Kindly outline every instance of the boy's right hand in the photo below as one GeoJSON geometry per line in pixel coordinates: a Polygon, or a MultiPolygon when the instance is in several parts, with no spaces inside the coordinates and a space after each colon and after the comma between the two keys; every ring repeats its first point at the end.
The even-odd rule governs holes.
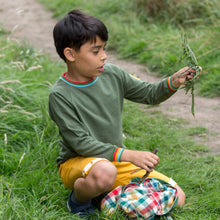
{"type": "Polygon", "coordinates": [[[159,164],[160,160],[158,156],[153,153],[146,151],[139,151],[127,150],[128,149],[124,150],[121,157],[121,161],[131,162],[132,163],[137,166],[142,168],[149,172],[152,172],[152,168],[153,169],[159,164]]]}

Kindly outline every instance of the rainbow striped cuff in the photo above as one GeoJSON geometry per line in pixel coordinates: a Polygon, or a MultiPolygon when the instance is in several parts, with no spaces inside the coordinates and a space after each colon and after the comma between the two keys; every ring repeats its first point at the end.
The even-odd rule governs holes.
{"type": "Polygon", "coordinates": [[[171,78],[170,76],[167,80],[167,85],[169,90],[175,92],[173,91],[177,91],[179,89],[174,87],[173,87],[171,82],[171,78]]]}
{"type": "Polygon", "coordinates": [[[121,157],[122,153],[124,150],[123,148],[116,148],[115,152],[113,154],[113,161],[121,162],[119,161],[121,161],[121,157]]]}

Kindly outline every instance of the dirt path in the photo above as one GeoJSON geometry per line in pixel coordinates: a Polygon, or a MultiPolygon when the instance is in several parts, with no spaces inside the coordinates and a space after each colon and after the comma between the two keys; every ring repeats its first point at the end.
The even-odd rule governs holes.
{"type": "MultiPolygon", "coordinates": [[[[12,1],[0,0],[0,26],[4,27],[4,29],[11,31],[11,38],[27,41],[38,49],[41,49],[45,52],[50,54],[53,59],[59,60],[58,56],[57,56],[53,45],[52,32],[53,27],[57,20],[52,19],[52,14],[49,12],[44,10],[43,6],[34,0],[18,0],[12,1]]],[[[199,141],[211,147],[211,153],[216,154],[220,154],[220,98],[211,99],[200,97],[195,97],[195,108],[196,118],[193,118],[190,111],[191,105],[191,99],[190,95],[185,95],[183,91],[177,91],[179,92],[165,102],[158,106],[150,108],[150,110],[155,109],[163,112],[171,117],[175,117],[188,119],[190,126],[202,126],[207,128],[208,130],[207,134],[201,135],[204,137],[195,137],[199,141]]],[[[151,82],[158,80],[146,73],[146,67],[129,62],[117,59],[113,54],[108,54],[108,62],[111,62],[135,74],[142,79],[151,82]]]]}

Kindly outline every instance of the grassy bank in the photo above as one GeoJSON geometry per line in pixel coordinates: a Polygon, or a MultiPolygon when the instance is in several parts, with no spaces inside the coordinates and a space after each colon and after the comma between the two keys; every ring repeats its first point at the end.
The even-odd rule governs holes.
{"type": "Polygon", "coordinates": [[[99,18],[107,25],[110,35],[110,39],[107,47],[116,51],[122,58],[131,59],[147,65],[150,70],[156,72],[162,76],[167,75],[177,70],[181,67],[187,65],[187,61],[181,61],[182,53],[181,34],[182,30],[188,34],[189,42],[198,59],[199,65],[203,67],[203,73],[197,86],[197,91],[200,95],[212,97],[215,96],[220,96],[220,49],[219,45],[220,31],[219,27],[220,23],[220,19],[219,14],[220,6],[217,0],[205,0],[201,1],[197,0],[177,1],[173,0],[169,1],[156,0],[136,0],[132,1],[126,0],[121,1],[117,0],[105,1],[97,0],[91,1],[77,0],[73,1],[67,0],[38,0],[46,5],[46,7],[53,11],[56,18],[59,18],[74,8],[78,8],[99,18]]]}
{"type": "MultiPolygon", "coordinates": [[[[58,131],[49,118],[47,111],[47,105],[49,89],[63,71],[62,64],[53,63],[49,58],[27,45],[19,45],[9,40],[1,32],[0,45],[0,160],[0,219],[6,220],[15,219],[78,219],[67,212],[66,203],[69,192],[63,187],[56,168],[56,159],[59,149],[58,144],[59,140],[58,131]]],[[[153,111],[147,116],[136,104],[125,102],[123,122],[125,137],[125,144],[132,149],[152,150],[157,147],[161,162],[157,170],[173,177],[186,192],[187,204],[182,208],[175,209],[174,219],[207,219],[219,219],[219,198],[220,158],[205,154],[207,147],[198,144],[193,141],[193,136],[199,136],[207,131],[201,127],[187,127],[187,122],[167,118],[158,112],[153,111]]],[[[123,219],[117,212],[111,219],[123,219]]],[[[104,213],[100,213],[100,219],[109,219],[104,213]]]]}

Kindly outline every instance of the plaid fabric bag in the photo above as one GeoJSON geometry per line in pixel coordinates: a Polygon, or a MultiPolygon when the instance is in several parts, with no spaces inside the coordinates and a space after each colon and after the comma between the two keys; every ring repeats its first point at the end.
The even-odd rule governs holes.
{"type": "Polygon", "coordinates": [[[172,220],[171,216],[171,212],[176,205],[178,200],[177,193],[177,189],[166,182],[153,178],[149,178],[144,181],[140,184],[138,182],[138,178],[133,178],[130,183],[123,187],[119,186],[105,196],[101,202],[101,209],[107,209],[110,214],[113,213],[116,207],[125,212],[128,216],[132,218],[136,218],[146,220],[150,220],[154,219],[159,216],[163,216],[167,219],[172,220]]]}

